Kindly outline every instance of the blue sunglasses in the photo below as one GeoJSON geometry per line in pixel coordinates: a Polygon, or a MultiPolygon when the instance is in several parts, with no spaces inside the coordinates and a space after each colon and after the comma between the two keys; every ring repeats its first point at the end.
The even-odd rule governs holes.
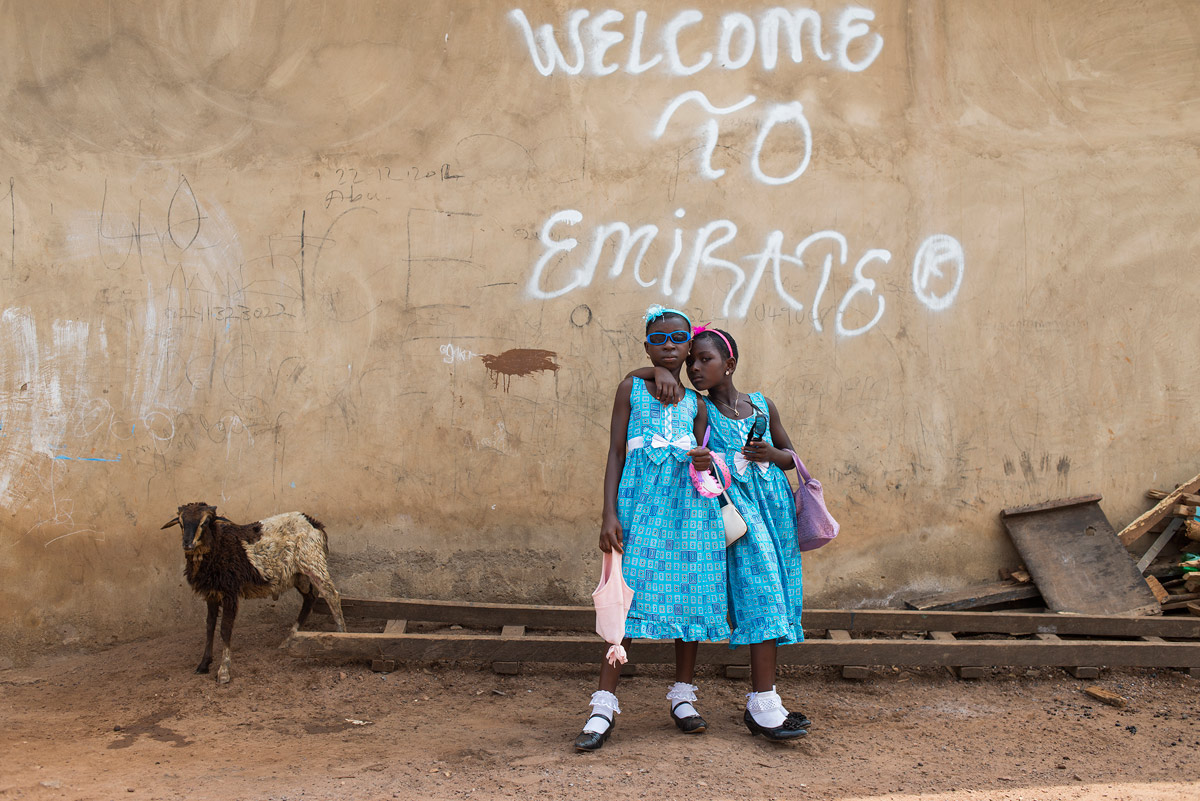
{"type": "Polygon", "coordinates": [[[689,330],[677,330],[669,333],[659,332],[650,333],[646,335],[646,342],[653,345],[663,345],[669,340],[676,343],[681,344],[685,343],[691,340],[693,333],[689,330]]]}

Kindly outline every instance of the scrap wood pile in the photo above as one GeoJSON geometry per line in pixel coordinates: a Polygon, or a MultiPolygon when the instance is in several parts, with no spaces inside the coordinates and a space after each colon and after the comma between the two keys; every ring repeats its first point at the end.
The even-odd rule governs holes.
{"type": "Polygon", "coordinates": [[[1184,560],[1179,563],[1179,567],[1184,571],[1183,577],[1172,582],[1172,587],[1175,582],[1182,581],[1183,594],[1187,596],[1196,595],[1196,598],[1188,598],[1185,602],[1190,614],[1200,616],[1200,555],[1193,553],[1185,553],[1184,560]]]}
{"type": "Polygon", "coordinates": [[[993,611],[999,609],[1040,608],[1059,613],[1117,615],[1200,614],[1200,525],[1200,475],[1170,491],[1150,489],[1146,496],[1157,503],[1117,533],[1099,508],[1100,495],[1091,495],[1002,510],[1002,520],[1025,564],[1014,570],[1001,572],[1001,582],[906,600],[908,608],[923,610],[993,611]]]}
{"type": "Polygon", "coordinates": [[[1195,551],[1200,551],[1200,494],[1200,475],[1168,492],[1157,489],[1148,490],[1146,496],[1157,503],[1118,534],[1119,540],[1139,556],[1136,566],[1144,573],[1163,613],[1200,615],[1200,558],[1195,551]]]}

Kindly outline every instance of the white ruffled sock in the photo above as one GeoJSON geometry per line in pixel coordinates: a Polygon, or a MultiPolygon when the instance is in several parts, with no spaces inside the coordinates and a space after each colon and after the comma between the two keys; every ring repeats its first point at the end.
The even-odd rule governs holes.
{"type": "Polygon", "coordinates": [[[616,714],[620,714],[619,704],[616,695],[608,691],[598,690],[592,696],[590,701],[593,717],[589,717],[583,728],[583,732],[594,733],[603,733],[611,726],[616,714]],[[594,717],[594,715],[603,715],[604,718],[594,717]]]}
{"type": "Polygon", "coordinates": [[[757,692],[752,692],[747,695],[748,701],[746,707],[757,724],[766,728],[776,728],[782,726],[788,714],[774,686],[771,691],[757,692]]]}
{"type": "Polygon", "coordinates": [[[682,719],[699,714],[693,704],[697,699],[696,692],[698,688],[694,685],[682,682],[676,682],[670,689],[666,697],[668,699],[669,709],[675,717],[682,719]]]}

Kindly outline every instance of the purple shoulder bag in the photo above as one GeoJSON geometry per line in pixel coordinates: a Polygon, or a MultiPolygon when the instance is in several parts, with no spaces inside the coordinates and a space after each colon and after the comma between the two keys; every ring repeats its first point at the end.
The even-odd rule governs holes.
{"type": "Polygon", "coordinates": [[[836,537],[841,527],[826,509],[821,483],[811,476],[794,450],[790,452],[801,480],[800,486],[794,491],[798,545],[799,551],[809,551],[821,547],[836,537]]]}

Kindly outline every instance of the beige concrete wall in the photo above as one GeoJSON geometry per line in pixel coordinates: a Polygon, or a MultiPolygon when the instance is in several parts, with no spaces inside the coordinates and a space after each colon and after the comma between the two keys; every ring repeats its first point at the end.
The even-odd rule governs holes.
{"type": "Polygon", "coordinates": [[[803,23],[796,52],[768,3],[633,4],[493,3],[8,2],[0,43],[0,635],[5,665],[37,649],[125,638],[200,621],[200,605],[183,586],[177,533],[158,531],[179,502],[206,499],[237,520],[301,508],[329,525],[335,577],[346,594],[582,602],[593,585],[600,488],[612,391],[624,372],[641,364],[640,313],[660,301],[728,326],[742,342],[741,386],[771,395],[844,526],[839,542],[805,561],[809,603],[861,605],[986,579],[1017,561],[996,517],[1001,507],[1098,491],[1118,527],[1142,510],[1145,487],[1168,487],[1196,472],[1196,286],[1200,105],[1200,6],[1169,2],[819,3],[790,7],[803,23]],[[591,258],[594,241],[616,221],[645,228],[616,276],[613,240],[591,258]],[[552,24],[563,59],[547,62],[541,25],[552,24]]]}

